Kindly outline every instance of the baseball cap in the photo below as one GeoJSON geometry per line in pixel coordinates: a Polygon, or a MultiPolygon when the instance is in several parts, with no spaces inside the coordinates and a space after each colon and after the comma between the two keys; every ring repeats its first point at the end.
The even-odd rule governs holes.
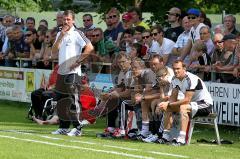
{"type": "Polygon", "coordinates": [[[192,8],[188,10],[187,13],[189,15],[194,15],[199,17],[200,15],[200,10],[195,8],[192,8]]]}
{"type": "Polygon", "coordinates": [[[223,42],[227,40],[232,40],[236,39],[237,36],[233,34],[226,34],[228,35],[224,35],[223,39],[221,41],[223,42]]]}
{"type": "Polygon", "coordinates": [[[130,21],[132,19],[132,15],[130,13],[126,13],[122,15],[122,20],[130,21]]]}

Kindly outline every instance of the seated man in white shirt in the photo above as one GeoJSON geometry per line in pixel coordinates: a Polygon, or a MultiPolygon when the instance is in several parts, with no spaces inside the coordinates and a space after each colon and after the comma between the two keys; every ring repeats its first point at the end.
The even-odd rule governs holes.
{"type": "Polygon", "coordinates": [[[172,126],[172,116],[173,112],[180,112],[180,116],[181,118],[180,122],[181,126],[179,135],[176,140],[172,140],[172,145],[178,146],[185,145],[186,132],[189,119],[189,112],[191,115],[191,117],[202,116],[207,116],[212,110],[213,100],[204,83],[200,78],[195,75],[191,73],[186,71],[186,66],[182,61],[178,60],[173,63],[173,69],[175,75],[171,83],[173,89],[169,101],[159,103],[158,107],[157,107],[156,111],[159,112],[160,110],[165,112],[164,126],[164,130],[162,138],[158,140],[160,144],[164,144],[171,141],[170,130],[172,126]],[[184,98],[177,101],[178,93],[180,92],[184,94],[184,98]]]}

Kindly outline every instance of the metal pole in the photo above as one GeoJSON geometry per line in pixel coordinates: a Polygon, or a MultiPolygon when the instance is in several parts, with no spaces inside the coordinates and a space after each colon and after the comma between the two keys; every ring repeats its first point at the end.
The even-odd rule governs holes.
{"type": "Polygon", "coordinates": [[[222,24],[224,24],[224,18],[226,14],[226,11],[224,9],[222,12],[222,24]]]}

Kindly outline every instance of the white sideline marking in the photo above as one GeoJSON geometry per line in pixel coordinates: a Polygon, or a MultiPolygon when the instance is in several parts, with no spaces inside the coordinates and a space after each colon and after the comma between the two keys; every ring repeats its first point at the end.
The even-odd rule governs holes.
{"type": "MultiPolygon", "coordinates": [[[[48,139],[57,140],[62,140],[59,138],[57,138],[44,135],[40,135],[40,137],[48,139]]],[[[31,135],[33,135],[32,133],[31,135]]]]}
{"type": "Polygon", "coordinates": [[[146,151],[153,154],[156,154],[163,155],[176,157],[183,158],[190,158],[188,156],[178,155],[167,153],[158,152],[154,151],[146,151]]]}
{"type": "Polygon", "coordinates": [[[219,145],[206,144],[197,144],[200,146],[205,146],[208,147],[206,146],[210,147],[214,147],[219,145]]]}
{"type": "Polygon", "coordinates": [[[97,143],[85,141],[81,141],[73,140],[64,140],[67,141],[78,143],[82,143],[92,145],[97,145],[97,143]]]}
{"type": "Polygon", "coordinates": [[[44,141],[28,139],[23,139],[10,136],[0,135],[1,138],[5,138],[17,140],[30,142],[43,144],[48,145],[62,147],[67,148],[78,149],[90,151],[99,152],[110,154],[114,154],[115,155],[131,157],[135,158],[148,159],[155,159],[152,157],[143,156],[131,154],[119,152],[114,151],[110,151],[98,149],[87,148],[85,147],[73,146],[61,144],[58,144],[44,141]]]}
{"type": "Polygon", "coordinates": [[[105,144],[102,146],[107,147],[116,148],[125,150],[134,151],[138,151],[140,150],[132,148],[122,147],[110,145],[105,145],[105,144]]]}
{"type": "MultiPolygon", "coordinates": [[[[52,137],[44,135],[39,135],[26,132],[24,132],[16,130],[6,130],[3,132],[10,132],[22,134],[31,135],[37,136],[49,139],[65,141],[78,143],[82,143],[91,145],[102,145],[100,144],[92,142],[83,141],[73,140],[68,140],[60,138],[52,137]]],[[[157,151],[158,152],[152,151],[144,151],[137,149],[125,147],[111,145],[107,145],[105,144],[101,146],[107,147],[110,147],[124,150],[133,151],[139,151],[146,152],[148,153],[161,155],[166,156],[170,156],[182,158],[189,158],[188,156],[178,155],[177,154],[165,153],[157,151]]]]}

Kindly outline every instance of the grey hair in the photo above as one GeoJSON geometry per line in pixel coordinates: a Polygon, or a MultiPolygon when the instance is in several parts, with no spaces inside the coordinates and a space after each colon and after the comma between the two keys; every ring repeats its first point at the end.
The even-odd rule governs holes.
{"type": "Polygon", "coordinates": [[[234,24],[236,24],[236,17],[234,15],[230,14],[227,15],[223,18],[225,19],[227,17],[231,17],[234,24]]]}

